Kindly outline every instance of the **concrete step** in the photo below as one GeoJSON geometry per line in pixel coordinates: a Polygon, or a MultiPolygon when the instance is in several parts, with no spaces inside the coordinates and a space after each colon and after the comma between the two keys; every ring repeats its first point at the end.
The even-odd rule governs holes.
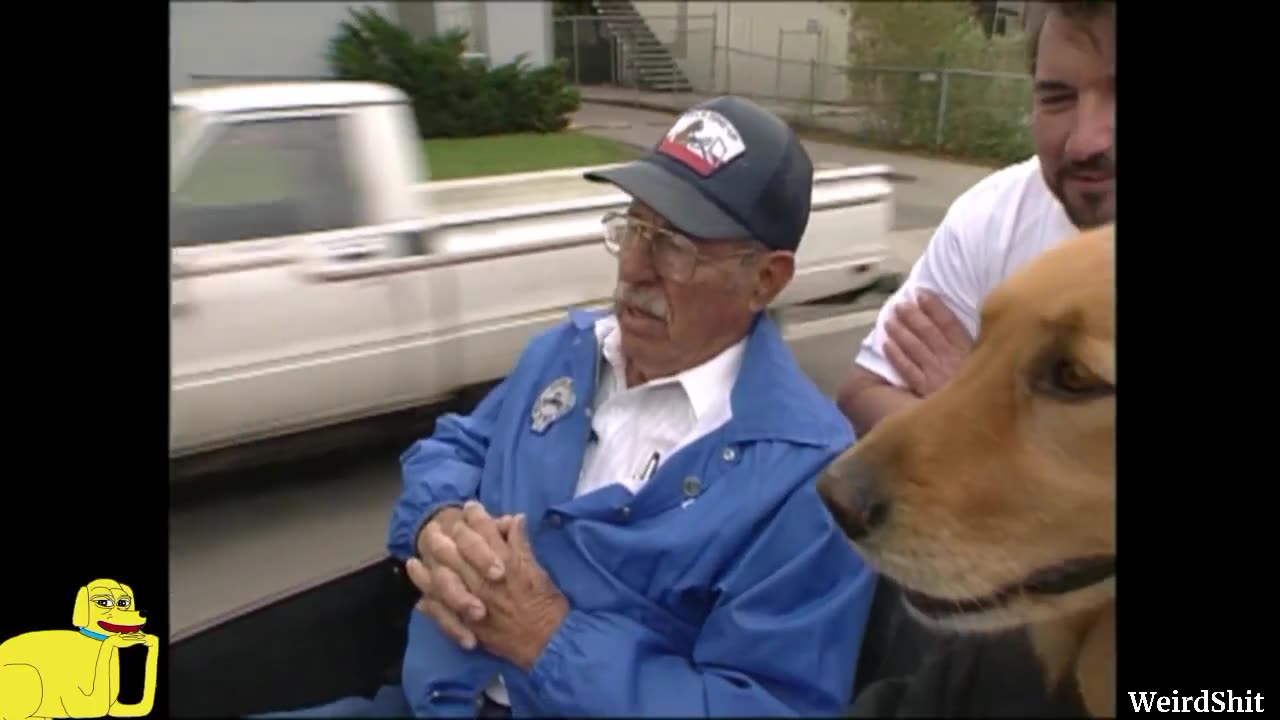
{"type": "Polygon", "coordinates": [[[593,0],[593,4],[608,31],[614,34],[626,46],[627,62],[637,77],[639,84],[666,91],[692,91],[692,85],[684,74],[667,46],[659,40],[643,17],[637,10],[632,0],[593,0]]]}
{"type": "Polygon", "coordinates": [[[621,28],[615,28],[615,31],[638,43],[652,47],[664,47],[663,43],[644,25],[634,25],[621,28]]]}
{"type": "Polygon", "coordinates": [[[679,85],[684,86],[689,85],[688,81],[684,79],[681,75],[675,74],[667,74],[669,75],[643,76],[642,79],[645,83],[653,85],[679,85]]]}
{"type": "Polygon", "coordinates": [[[678,67],[668,66],[659,66],[651,65],[649,66],[633,66],[636,71],[643,77],[647,79],[674,78],[683,78],[683,74],[678,67]]]}
{"type": "Polygon", "coordinates": [[[688,82],[684,75],[678,69],[668,68],[659,69],[655,68],[649,69],[637,69],[640,78],[647,82],[688,82]]]}
{"type": "Polygon", "coordinates": [[[641,17],[638,11],[628,3],[620,3],[605,6],[597,5],[598,16],[607,17],[617,16],[632,17],[641,17]]]}

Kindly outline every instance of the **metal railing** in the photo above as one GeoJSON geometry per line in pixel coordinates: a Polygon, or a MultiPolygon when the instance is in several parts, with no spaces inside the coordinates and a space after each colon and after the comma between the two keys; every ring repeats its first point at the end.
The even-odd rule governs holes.
{"type": "MultiPolygon", "coordinates": [[[[644,17],[648,30],[668,51],[698,95],[735,94],[763,101],[790,119],[858,138],[897,146],[920,147],[1004,161],[1024,157],[1032,151],[1030,134],[1031,82],[1027,74],[954,67],[891,67],[832,62],[830,58],[846,56],[846,49],[813,22],[802,28],[779,28],[775,36],[759,31],[739,35],[755,39],[753,50],[717,44],[717,19],[713,16],[644,17]]],[[[585,16],[557,18],[555,56],[567,61],[568,81],[581,87],[604,86],[642,90],[627,57],[627,47],[635,41],[618,30],[619,18],[585,16]]]]}
{"type": "Polygon", "coordinates": [[[639,64],[657,59],[650,54],[653,49],[661,49],[697,88],[699,82],[690,74],[704,74],[715,62],[715,15],[705,15],[645,17],[642,21],[627,15],[557,17],[554,22],[554,43],[555,57],[566,62],[568,79],[575,84],[610,84],[622,87],[638,87],[641,83],[639,64]]]}

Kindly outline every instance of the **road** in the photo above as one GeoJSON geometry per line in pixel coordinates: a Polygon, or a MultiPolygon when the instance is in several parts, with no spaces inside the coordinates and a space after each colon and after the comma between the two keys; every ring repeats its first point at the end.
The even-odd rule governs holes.
{"type": "Polygon", "coordinates": [[[398,492],[398,454],[403,447],[362,447],[335,457],[277,465],[247,473],[202,479],[198,489],[175,488],[170,514],[170,632],[176,634],[256,600],[338,574],[382,553],[389,514],[398,492]]]}

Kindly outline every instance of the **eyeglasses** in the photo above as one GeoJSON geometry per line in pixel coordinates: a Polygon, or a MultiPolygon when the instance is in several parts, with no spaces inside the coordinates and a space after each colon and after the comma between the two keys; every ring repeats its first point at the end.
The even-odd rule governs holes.
{"type": "Polygon", "coordinates": [[[646,222],[625,213],[609,212],[603,219],[605,248],[611,255],[618,257],[638,242],[642,244],[642,250],[646,250],[658,274],[672,281],[684,283],[692,280],[699,263],[711,264],[728,260],[742,259],[759,254],[761,250],[751,249],[727,255],[708,256],[699,252],[691,239],[681,234],[646,222]]]}

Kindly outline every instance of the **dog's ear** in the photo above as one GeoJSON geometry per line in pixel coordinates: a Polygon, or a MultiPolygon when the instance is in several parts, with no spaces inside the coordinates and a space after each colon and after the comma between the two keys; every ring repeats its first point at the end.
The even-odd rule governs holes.
{"type": "Polygon", "coordinates": [[[89,622],[88,587],[81,587],[78,593],[73,613],[73,618],[72,622],[75,627],[83,628],[88,626],[89,622]]]}

